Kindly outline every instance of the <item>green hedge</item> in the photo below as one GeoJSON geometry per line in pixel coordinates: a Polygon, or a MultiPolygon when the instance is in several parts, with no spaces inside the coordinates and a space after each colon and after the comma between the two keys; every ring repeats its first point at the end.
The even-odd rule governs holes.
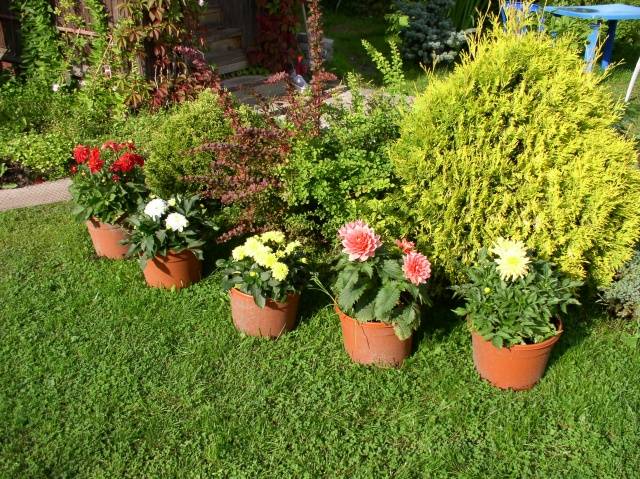
{"type": "Polygon", "coordinates": [[[616,131],[621,115],[621,106],[614,103],[600,76],[585,73],[583,62],[567,39],[552,40],[547,34],[531,31],[526,34],[507,32],[499,23],[479,41],[471,45],[471,51],[450,76],[432,79],[426,90],[417,96],[414,106],[402,121],[401,138],[392,148],[391,157],[400,176],[406,183],[402,194],[389,208],[402,212],[409,226],[397,225],[407,233],[418,234],[420,243],[453,282],[462,279],[461,266],[473,263],[480,247],[487,246],[500,235],[523,240],[542,257],[557,262],[562,271],[575,277],[588,278],[599,285],[610,283],[613,274],[633,255],[633,245],[640,235],[640,175],[634,143],[616,131]]]}

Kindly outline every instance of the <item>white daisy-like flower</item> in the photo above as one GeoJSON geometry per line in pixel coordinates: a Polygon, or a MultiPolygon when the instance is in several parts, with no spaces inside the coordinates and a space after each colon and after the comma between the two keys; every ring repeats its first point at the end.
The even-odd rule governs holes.
{"type": "Polygon", "coordinates": [[[157,198],[152,200],[145,206],[144,213],[150,217],[154,220],[159,220],[165,213],[167,209],[167,204],[163,199],[157,198]]]}
{"type": "Polygon", "coordinates": [[[528,273],[528,264],[531,262],[527,255],[525,245],[521,241],[507,240],[499,237],[491,251],[491,252],[497,256],[495,260],[501,278],[504,282],[508,279],[514,281],[527,275],[528,273]]]}
{"type": "Polygon", "coordinates": [[[189,223],[185,216],[179,213],[170,213],[166,218],[165,222],[167,229],[174,231],[181,232],[189,225],[189,223]]]}

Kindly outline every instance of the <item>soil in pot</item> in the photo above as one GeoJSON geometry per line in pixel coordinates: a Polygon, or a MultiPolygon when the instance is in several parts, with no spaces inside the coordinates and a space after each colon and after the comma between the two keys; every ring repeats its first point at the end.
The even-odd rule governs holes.
{"type": "Polygon", "coordinates": [[[530,389],[542,378],[553,347],[558,340],[563,331],[561,322],[559,322],[558,332],[555,336],[537,344],[516,345],[510,348],[497,348],[491,342],[484,339],[473,330],[472,335],[473,359],[476,368],[481,377],[487,380],[495,386],[502,389],[525,390],[530,389]]]}
{"type": "Polygon", "coordinates": [[[97,256],[113,259],[124,259],[130,246],[120,243],[129,237],[126,229],[119,225],[115,225],[103,223],[93,218],[86,222],[87,227],[95,249],[97,256]]]}
{"type": "Polygon", "coordinates": [[[201,262],[191,250],[184,250],[178,253],[171,251],[165,256],[158,255],[152,259],[148,260],[143,272],[148,285],[152,287],[181,289],[199,281],[202,274],[202,266],[201,262]]]}
{"type": "Polygon", "coordinates": [[[362,323],[342,312],[336,305],[335,310],[338,314],[341,324],[345,349],[353,361],[360,364],[373,364],[381,366],[389,366],[398,367],[410,355],[412,348],[412,336],[402,341],[396,336],[393,326],[378,322],[370,322],[362,323]]]}
{"type": "Polygon", "coordinates": [[[295,327],[300,295],[289,294],[287,302],[283,303],[268,300],[264,308],[260,308],[255,302],[252,296],[233,288],[230,291],[232,319],[234,324],[238,330],[248,335],[258,337],[276,338],[286,332],[290,331],[295,327]]]}

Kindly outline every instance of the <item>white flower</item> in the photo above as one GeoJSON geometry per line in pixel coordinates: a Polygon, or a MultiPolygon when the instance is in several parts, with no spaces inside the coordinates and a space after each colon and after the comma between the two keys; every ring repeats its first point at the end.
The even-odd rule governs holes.
{"type": "Polygon", "coordinates": [[[52,90],[55,92],[59,91],[60,87],[61,86],[57,83],[54,83],[52,86],[52,90]]]}
{"type": "Polygon", "coordinates": [[[176,203],[176,199],[172,197],[167,202],[167,204],[171,207],[175,207],[176,203]]]}
{"type": "Polygon", "coordinates": [[[185,216],[179,213],[171,213],[166,217],[165,223],[167,228],[173,231],[182,232],[189,224],[189,223],[185,216]]]}
{"type": "Polygon", "coordinates": [[[527,257],[526,248],[523,242],[498,238],[491,252],[497,256],[495,260],[501,278],[504,282],[508,279],[514,281],[527,275],[528,273],[528,265],[531,260],[527,257]]]}
{"type": "Polygon", "coordinates": [[[163,199],[157,198],[152,200],[145,206],[144,213],[150,217],[154,220],[159,220],[163,216],[167,209],[167,204],[163,199]]]}
{"type": "Polygon", "coordinates": [[[205,4],[205,0],[198,0],[198,3],[200,7],[203,7],[205,4]]]}

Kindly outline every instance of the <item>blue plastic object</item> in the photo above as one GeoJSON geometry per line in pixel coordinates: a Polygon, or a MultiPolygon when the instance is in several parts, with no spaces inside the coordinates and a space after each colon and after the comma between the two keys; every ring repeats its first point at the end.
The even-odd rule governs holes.
{"type": "Polygon", "coordinates": [[[608,24],[608,35],[603,48],[601,66],[604,70],[608,67],[611,61],[613,50],[617,25],[618,21],[623,20],[640,20],[640,7],[623,4],[609,4],[605,5],[579,6],[548,6],[544,7],[544,12],[559,16],[564,16],[588,20],[592,20],[591,27],[591,31],[588,37],[588,43],[585,53],[585,60],[587,63],[587,67],[590,71],[595,60],[596,45],[602,22],[606,21],[608,24]]]}

